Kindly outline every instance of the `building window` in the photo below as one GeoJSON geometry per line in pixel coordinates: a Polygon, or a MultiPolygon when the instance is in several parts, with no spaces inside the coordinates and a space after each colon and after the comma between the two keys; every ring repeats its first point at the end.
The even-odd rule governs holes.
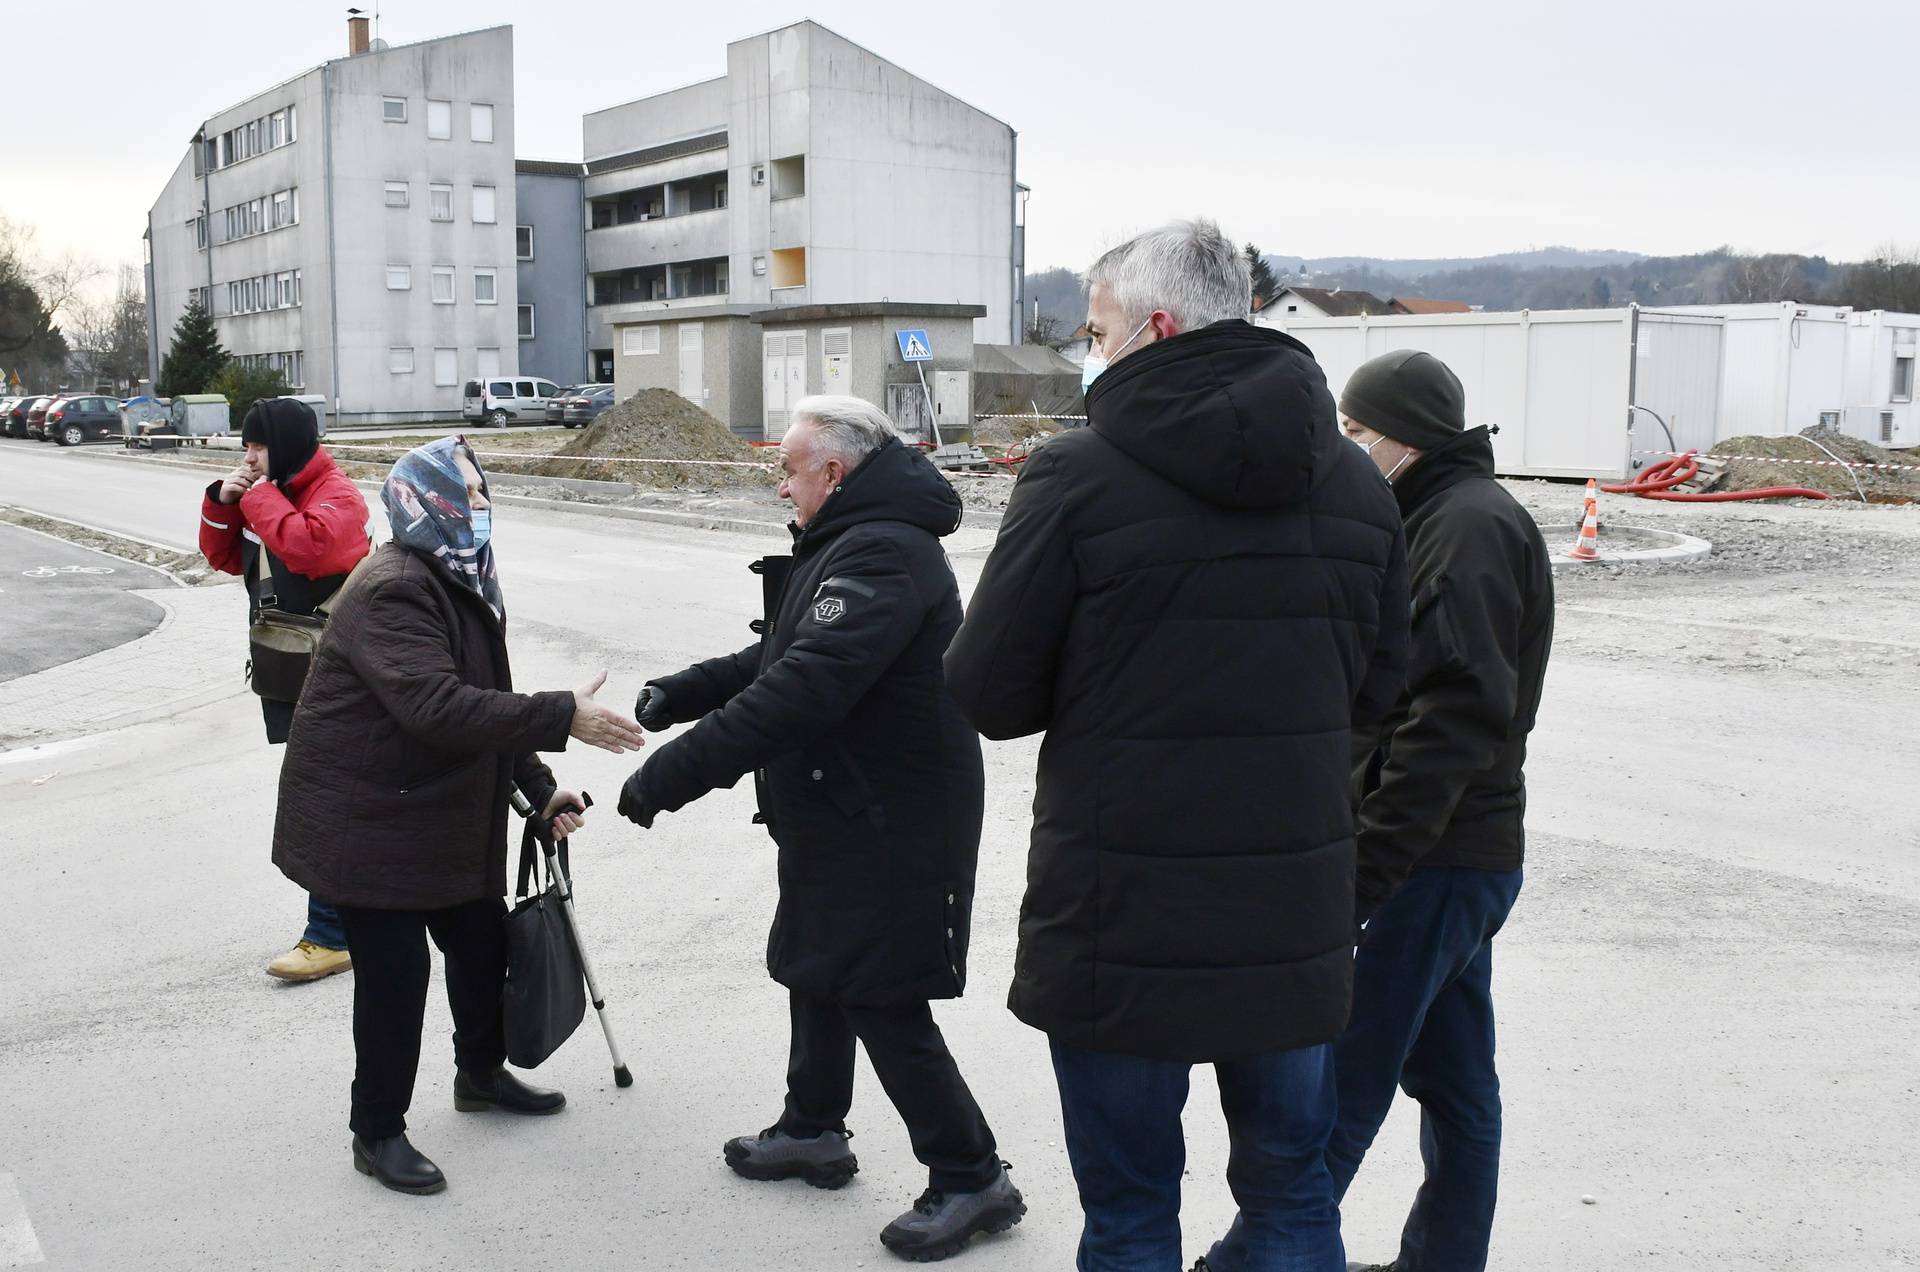
{"type": "Polygon", "coordinates": [[[389,371],[393,374],[410,374],[414,372],[414,350],[410,347],[391,347],[389,351],[389,371]]]}
{"type": "Polygon", "coordinates": [[[491,104],[473,103],[470,106],[470,139],[475,142],[490,143],[494,141],[494,108],[491,104]]]}
{"type": "Polygon", "coordinates": [[[774,199],[798,198],[806,193],[805,156],[792,156],[772,161],[771,167],[772,178],[770,196],[774,199]]]}
{"type": "Polygon", "coordinates": [[[657,325],[644,327],[625,327],[621,329],[623,355],[630,356],[655,355],[660,352],[660,329],[657,325]]]}
{"type": "Polygon", "coordinates": [[[409,186],[407,182],[386,182],[385,187],[385,206],[392,208],[405,208],[409,206],[409,186]]]}
{"type": "Polygon", "coordinates": [[[387,289],[399,291],[410,290],[410,267],[403,265],[388,265],[386,271],[386,281],[387,289]]]}
{"type": "Polygon", "coordinates": [[[1893,378],[1891,398],[1892,402],[1911,402],[1913,395],[1915,359],[1913,355],[1895,356],[1893,368],[1893,378]]]}
{"type": "Polygon", "coordinates": [[[382,117],[385,122],[404,124],[408,119],[407,100],[403,97],[383,97],[382,102],[382,117]]]}
{"type": "Polygon", "coordinates": [[[517,330],[520,340],[533,339],[535,335],[534,316],[534,306],[530,304],[519,304],[517,308],[517,330]]]}
{"type": "Polygon", "coordinates": [[[427,99],[427,135],[429,139],[451,139],[451,101],[427,99]]]}
{"type": "Polygon", "coordinates": [[[196,249],[204,249],[208,246],[207,239],[207,217],[203,214],[194,219],[190,224],[194,235],[196,249]]]}
{"type": "Polygon", "coordinates": [[[496,222],[495,187],[476,185],[472,189],[472,221],[477,224],[492,224],[496,222]]]}
{"type": "Polygon", "coordinates": [[[458,383],[457,368],[457,348],[435,348],[434,353],[434,382],[437,387],[452,386],[458,383]]]}
{"type": "Polygon", "coordinates": [[[497,285],[496,270],[490,268],[475,270],[473,278],[473,295],[475,303],[491,305],[497,303],[497,285]]]}
{"type": "Polygon", "coordinates": [[[453,186],[443,184],[430,184],[430,220],[438,222],[449,222],[453,220],[452,206],[453,186]]]}
{"type": "Polygon", "coordinates": [[[771,254],[771,286],[776,289],[801,287],[807,284],[807,250],[803,247],[776,249],[771,254]]]}
{"type": "Polygon", "coordinates": [[[516,229],[516,260],[529,261],[534,259],[533,236],[533,227],[529,225],[518,225],[516,229]]]}
{"type": "Polygon", "coordinates": [[[278,228],[297,223],[298,215],[297,190],[277,192],[271,196],[271,207],[270,228],[278,228]]]}
{"type": "Polygon", "coordinates": [[[433,304],[451,304],[455,302],[455,292],[454,269],[450,267],[433,267],[431,271],[431,291],[433,304]]]}
{"type": "MultiPolygon", "coordinates": [[[[477,365],[476,370],[478,378],[489,379],[500,375],[500,351],[498,347],[481,347],[476,350],[477,365]]],[[[512,392],[511,384],[502,386],[492,386],[491,391],[500,396],[510,396],[512,392]]]]}

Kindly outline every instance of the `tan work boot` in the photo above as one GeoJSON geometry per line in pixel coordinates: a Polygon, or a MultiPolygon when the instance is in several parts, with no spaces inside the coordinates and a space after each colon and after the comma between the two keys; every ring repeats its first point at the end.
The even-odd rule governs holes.
{"type": "Polygon", "coordinates": [[[270,963],[266,970],[269,975],[285,981],[304,982],[315,980],[352,969],[349,951],[329,949],[301,939],[293,949],[270,963]]]}

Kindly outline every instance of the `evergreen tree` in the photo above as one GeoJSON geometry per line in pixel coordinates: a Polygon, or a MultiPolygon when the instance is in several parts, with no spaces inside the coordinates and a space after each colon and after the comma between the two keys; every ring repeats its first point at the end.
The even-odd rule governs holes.
{"type": "Polygon", "coordinates": [[[215,379],[227,365],[230,357],[221,345],[213,321],[195,298],[178,321],[155,388],[156,395],[169,397],[207,392],[215,379]]]}
{"type": "Polygon", "coordinates": [[[237,430],[254,404],[263,399],[285,396],[290,391],[281,372],[258,365],[249,365],[230,360],[204,391],[223,395],[227,398],[231,425],[237,430]]]}
{"type": "Polygon", "coordinates": [[[1275,274],[1256,245],[1250,242],[1243,249],[1251,272],[1253,304],[1256,310],[1270,301],[1282,288],[1275,274]]]}

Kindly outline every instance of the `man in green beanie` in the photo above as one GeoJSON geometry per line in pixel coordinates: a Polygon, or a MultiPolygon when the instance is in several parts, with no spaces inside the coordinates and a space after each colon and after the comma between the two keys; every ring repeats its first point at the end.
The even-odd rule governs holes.
{"type": "Polygon", "coordinates": [[[1408,685],[1395,711],[1375,728],[1355,729],[1358,815],[1357,914],[1361,921],[1352,1017],[1335,1048],[1340,1113],[1326,1153],[1336,1188],[1343,1196],[1400,1088],[1421,1103],[1425,1177],[1403,1231],[1392,1272],[1480,1272],[1485,1267],[1497,1187],[1501,1118],[1491,998],[1491,945],[1522,886],[1525,742],[1534,723],[1554,624],[1549,551],[1531,517],[1495,479],[1491,435],[1486,427],[1466,428],[1464,390],[1451,369],[1428,353],[1402,350],[1373,359],[1354,372],[1339,401],[1343,429],[1389,481],[1404,519],[1410,568],[1412,635],[1408,685]]]}

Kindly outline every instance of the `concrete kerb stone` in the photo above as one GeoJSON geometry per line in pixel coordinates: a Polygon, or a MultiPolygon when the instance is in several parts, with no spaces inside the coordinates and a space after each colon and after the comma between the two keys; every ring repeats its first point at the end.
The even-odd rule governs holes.
{"type": "Polygon", "coordinates": [[[1554,571],[1612,564],[1669,565],[1706,558],[1711,552],[1711,543],[1704,539],[1676,532],[1635,527],[1633,532],[1636,538],[1653,541],[1652,546],[1632,549],[1608,551],[1603,547],[1598,560],[1578,560],[1567,555],[1564,549],[1555,552],[1550,559],[1554,571]]]}

